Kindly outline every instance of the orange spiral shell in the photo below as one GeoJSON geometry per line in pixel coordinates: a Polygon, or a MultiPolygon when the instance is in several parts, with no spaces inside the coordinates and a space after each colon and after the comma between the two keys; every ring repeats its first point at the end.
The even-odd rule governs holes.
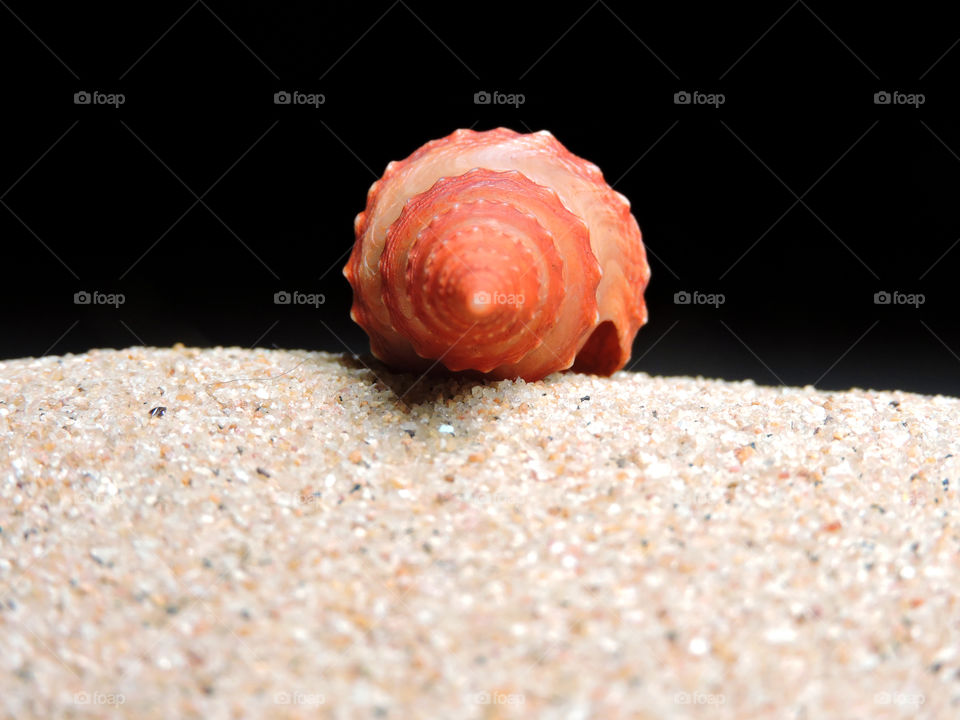
{"type": "Polygon", "coordinates": [[[384,176],[369,188],[366,209],[355,220],[356,241],[344,272],[355,293],[351,317],[369,334],[373,355],[396,369],[423,372],[440,363],[452,371],[476,371],[494,378],[537,379],[568,368],[607,376],[627,364],[635,335],[648,318],[643,296],[650,274],[641,235],[626,198],[608,186],[596,166],[570,153],[547,130],[527,135],[500,128],[484,132],[458,130],[446,138],[429,142],[403,161],[389,163],[384,176]]]}

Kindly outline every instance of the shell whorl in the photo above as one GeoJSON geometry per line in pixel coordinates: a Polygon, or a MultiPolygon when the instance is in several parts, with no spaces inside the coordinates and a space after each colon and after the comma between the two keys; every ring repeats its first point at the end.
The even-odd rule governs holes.
{"type": "MultiPolygon", "coordinates": [[[[556,195],[515,171],[499,172],[476,168],[458,177],[439,179],[430,189],[410,200],[388,231],[379,269],[384,281],[383,299],[394,326],[423,358],[442,358],[449,370],[475,370],[486,373],[500,366],[514,364],[541,345],[567,339],[553,337],[568,282],[596,288],[601,274],[591,251],[586,226],[562,206],[556,195]],[[564,263],[563,257],[581,256],[583,264],[564,263]]],[[[581,332],[587,329],[597,313],[595,300],[577,307],[581,332]]],[[[554,352],[575,355],[576,347],[554,347],[554,352]]]]}
{"type": "Polygon", "coordinates": [[[390,163],[384,176],[370,188],[366,210],[355,218],[357,240],[344,273],[354,290],[353,319],[369,333],[373,355],[400,369],[419,371],[441,363],[451,371],[474,370],[495,377],[536,379],[567,368],[607,374],[623,366],[630,354],[630,343],[647,316],[642,294],[650,275],[639,232],[625,199],[606,185],[597,167],[571,154],[546,131],[525,136],[503,128],[486,132],[461,131],[427,144],[404,161],[390,163]]]}

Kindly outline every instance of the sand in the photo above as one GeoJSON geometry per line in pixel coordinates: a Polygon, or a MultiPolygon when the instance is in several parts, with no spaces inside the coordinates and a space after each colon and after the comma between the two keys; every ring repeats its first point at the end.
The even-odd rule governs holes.
{"type": "Polygon", "coordinates": [[[1,717],[658,718],[960,717],[960,534],[959,399],[894,392],[832,392],[625,373],[607,379],[567,373],[536,382],[483,383],[393,375],[373,360],[321,353],[181,348],[140,348],[0,362],[0,713],[1,717]]]}

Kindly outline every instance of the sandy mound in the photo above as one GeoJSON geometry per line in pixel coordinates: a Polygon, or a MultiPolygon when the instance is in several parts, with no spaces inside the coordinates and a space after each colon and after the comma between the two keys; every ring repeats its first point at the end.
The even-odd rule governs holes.
{"type": "Polygon", "coordinates": [[[610,379],[579,375],[552,376],[543,382],[481,384],[393,375],[377,364],[324,353],[145,348],[0,362],[0,712],[10,717],[590,718],[895,717],[960,714],[960,561],[958,399],[885,392],[834,392],[621,373],[610,379]]]}

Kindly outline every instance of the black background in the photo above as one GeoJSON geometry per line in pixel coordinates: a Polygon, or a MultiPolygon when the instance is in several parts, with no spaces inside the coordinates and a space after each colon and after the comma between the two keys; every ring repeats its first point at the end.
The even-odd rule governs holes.
{"type": "Polygon", "coordinates": [[[0,232],[3,248],[2,357],[35,356],[141,344],[235,345],[367,352],[366,337],[349,319],[350,289],[341,273],[367,189],[386,164],[459,127],[551,130],[570,150],[600,165],[607,180],[631,200],[649,251],[653,280],[647,294],[651,320],[635,341],[633,368],[656,374],[696,374],[839,389],[854,386],[960,394],[960,330],[953,310],[960,237],[960,135],[956,104],[960,26],[949,18],[949,6],[863,3],[779,2],[752,7],[626,2],[345,3],[191,2],[59,5],[2,0],[0,18],[5,130],[2,141],[0,232]],[[325,294],[321,309],[274,305],[278,289],[325,294]],[[922,107],[876,105],[873,94],[882,90],[924,94],[922,107]],[[125,94],[120,108],[73,104],[74,93],[84,91],[125,94]],[[80,290],[124,294],[121,308],[73,304],[80,290]],[[280,90],[324,94],[320,108],[273,104],[280,90]],[[876,305],[873,294],[882,291],[924,294],[922,307],[876,305]],[[723,293],[720,308],[674,304],[675,292],[723,293]],[[674,104],[679,90],[724,94],[721,107],[674,104]],[[474,104],[477,91],[524,94],[521,107],[474,104]]]}

